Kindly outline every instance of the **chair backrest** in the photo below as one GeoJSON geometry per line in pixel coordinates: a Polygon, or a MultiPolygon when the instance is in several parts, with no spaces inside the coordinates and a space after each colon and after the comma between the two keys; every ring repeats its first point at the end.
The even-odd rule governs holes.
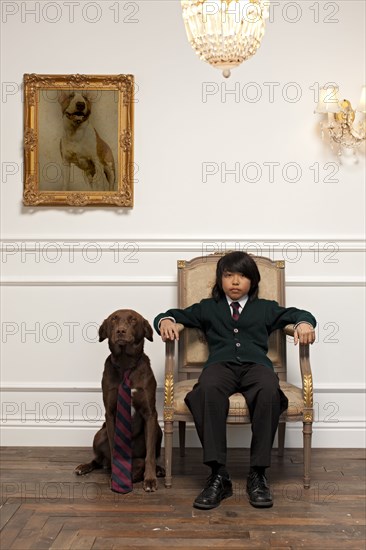
{"type": "MultiPolygon", "coordinates": [[[[177,265],[178,269],[178,308],[185,308],[191,305],[211,296],[212,287],[215,283],[217,262],[223,254],[214,254],[210,255],[197,257],[189,261],[179,260],[177,265]]],[[[197,378],[208,355],[208,348],[203,333],[197,329],[184,329],[179,342],[178,375],[179,380],[197,378]]],[[[275,300],[281,305],[285,306],[285,261],[273,261],[268,258],[252,256],[257,264],[261,277],[259,288],[259,298],[275,300]]],[[[286,381],[286,341],[283,331],[276,331],[270,336],[268,354],[280,379],[286,381]]]]}

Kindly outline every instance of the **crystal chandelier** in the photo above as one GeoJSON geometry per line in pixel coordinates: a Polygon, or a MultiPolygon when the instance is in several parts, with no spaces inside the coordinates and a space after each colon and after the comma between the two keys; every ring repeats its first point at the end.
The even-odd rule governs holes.
{"type": "Polygon", "coordinates": [[[260,46],[265,29],[265,20],[269,15],[269,1],[265,0],[181,0],[184,21],[188,39],[193,48],[202,60],[223,71],[223,77],[229,77],[231,69],[237,66],[254,55],[260,46]]]}
{"type": "Polygon", "coordinates": [[[343,154],[344,150],[349,150],[354,156],[357,147],[365,141],[366,137],[366,126],[365,122],[366,106],[366,86],[362,87],[360,100],[358,105],[354,111],[351,104],[346,98],[340,101],[338,95],[339,92],[337,84],[331,83],[320,89],[319,100],[315,112],[325,118],[321,123],[322,138],[324,139],[324,132],[328,132],[332,149],[337,146],[339,157],[343,154]],[[360,113],[362,120],[355,125],[356,112],[360,113]]]}

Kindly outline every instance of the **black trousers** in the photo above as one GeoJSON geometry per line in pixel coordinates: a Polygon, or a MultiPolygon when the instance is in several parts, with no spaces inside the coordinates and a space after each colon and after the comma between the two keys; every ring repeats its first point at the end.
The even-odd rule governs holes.
{"type": "Polygon", "coordinates": [[[197,382],[191,391],[185,396],[185,401],[193,416],[197,432],[203,448],[203,463],[209,463],[215,461],[225,466],[227,452],[226,429],[226,423],[229,407],[229,397],[233,394],[239,392],[245,397],[250,413],[252,432],[252,437],[250,453],[250,466],[269,467],[271,460],[271,451],[280,415],[288,406],[288,400],[279,387],[279,381],[276,373],[268,367],[251,363],[238,364],[230,363],[216,363],[204,368],[197,382]]]}

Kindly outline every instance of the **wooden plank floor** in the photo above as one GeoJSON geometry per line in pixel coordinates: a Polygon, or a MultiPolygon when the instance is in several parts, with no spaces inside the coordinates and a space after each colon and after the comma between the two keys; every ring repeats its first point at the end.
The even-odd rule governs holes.
{"type": "Polygon", "coordinates": [[[302,488],[302,450],[288,449],[283,459],[279,459],[274,451],[273,462],[269,477],[274,495],[274,505],[272,509],[258,510],[249,505],[245,492],[245,479],[248,468],[248,450],[229,450],[229,469],[234,483],[234,496],[224,501],[221,506],[210,511],[202,511],[192,508],[192,502],[203,486],[208,472],[201,462],[201,450],[189,449],[185,458],[180,458],[176,449],[173,462],[173,489],[166,489],[161,479],[157,493],[146,494],[139,483],[135,485],[133,493],[119,496],[109,490],[109,477],[107,471],[96,471],[81,478],[72,474],[75,466],[90,459],[92,450],[83,448],[3,448],[1,452],[1,550],[79,549],[108,550],[172,548],[193,550],[205,548],[226,549],[350,549],[363,550],[365,546],[365,454],[363,450],[341,449],[313,449],[312,486],[308,491],[302,488]]]}

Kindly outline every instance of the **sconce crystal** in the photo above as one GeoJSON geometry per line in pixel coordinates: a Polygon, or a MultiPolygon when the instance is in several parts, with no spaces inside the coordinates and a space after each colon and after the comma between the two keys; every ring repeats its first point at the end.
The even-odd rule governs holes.
{"type": "Polygon", "coordinates": [[[355,111],[350,103],[347,99],[339,100],[338,96],[339,92],[338,86],[334,83],[329,83],[320,89],[318,103],[314,112],[327,117],[321,122],[322,138],[324,138],[324,133],[327,132],[333,149],[336,144],[339,157],[343,154],[345,149],[350,151],[354,156],[358,146],[366,140],[366,126],[365,122],[366,104],[366,86],[362,86],[360,101],[355,111]],[[356,125],[354,124],[356,116],[356,111],[361,113],[362,120],[356,125]]]}
{"type": "Polygon", "coordinates": [[[223,76],[227,78],[231,73],[231,69],[237,66],[254,55],[258,49],[265,31],[265,21],[269,16],[269,0],[181,0],[183,17],[188,39],[191,45],[199,57],[213,66],[223,71],[223,76]]]}

